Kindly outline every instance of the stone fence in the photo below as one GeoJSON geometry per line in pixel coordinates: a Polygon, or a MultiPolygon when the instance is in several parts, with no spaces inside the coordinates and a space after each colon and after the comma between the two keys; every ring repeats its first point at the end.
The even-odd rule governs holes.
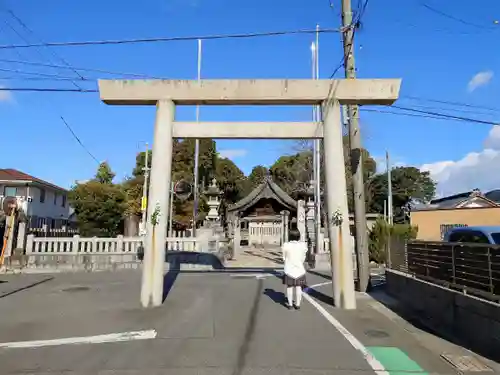
{"type": "Polygon", "coordinates": [[[431,329],[447,338],[480,354],[496,361],[500,361],[500,353],[498,349],[500,344],[500,304],[489,301],[455,290],[426,281],[396,270],[386,270],[386,289],[389,294],[398,300],[403,313],[411,314],[421,320],[431,329]]]}
{"type": "MultiPolygon", "coordinates": [[[[69,238],[60,238],[38,237],[30,234],[27,238],[25,251],[16,253],[6,259],[7,270],[23,270],[27,272],[58,272],[83,270],[88,271],[139,268],[142,260],[144,248],[144,237],[129,237],[119,236],[115,238],[81,237],[77,235],[69,238]]],[[[166,261],[168,265],[183,268],[218,268],[225,262],[225,242],[216,238],[212,240],[206,241],[191,237],[169,237],[165,239],[166,261]]]]}

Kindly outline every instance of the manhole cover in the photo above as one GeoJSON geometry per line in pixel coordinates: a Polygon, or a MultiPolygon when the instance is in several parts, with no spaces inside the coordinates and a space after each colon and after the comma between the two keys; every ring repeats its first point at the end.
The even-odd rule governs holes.
{"type": "Polygon", "coordinates": [[[491,368],[482,363],[476,358],[472,356],[465,356],[449,354],[442,354],[441,357],[443,358],[457,369],[462,372],[476,372],[489,371],[493,371],[491,368]]]}
{"type": "Polygon", "coordinates": [[[76,292],[81,292],[90,290],[90,288],[89,287],[81,286],[77,286],[73,287],[69,287],[61,290],[64,292],[67,292],[71,293],[76,292]]]}
{"type": "Polygon", "coordinates": [[[367,330],[366,332],[365,330],[365,335],[370,337],[377,338],[385,338],[390,336],[387,332],[380,330],[367,330]]]}

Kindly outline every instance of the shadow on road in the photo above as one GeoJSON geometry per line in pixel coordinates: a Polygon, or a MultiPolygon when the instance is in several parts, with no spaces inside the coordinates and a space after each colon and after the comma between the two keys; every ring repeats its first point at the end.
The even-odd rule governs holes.
{"type": "Polygon", "coordinates": [[[329,296],[314,289],[310,288],[305,288],[305,290],[304,290],[308,295],[317,300],[331,306],[334,306],[334,301],[333,297],[329,296]]]}
{"type": "Polygon", "coordinates": [[[285,294],[282,292],[278,292],[273,289],[267,287],[264,291],[264,295],[266,295],[267,296],[277,304],[284,306],[286,306],[286,301],[285,294]]]}
{"type": "Polygon", "coordinates": [[[163,293],[162,302],[165,302],[180,272],[180,270],[175,268],[168,270],[168,272],[164,275],[163,288],[163,293]]]}

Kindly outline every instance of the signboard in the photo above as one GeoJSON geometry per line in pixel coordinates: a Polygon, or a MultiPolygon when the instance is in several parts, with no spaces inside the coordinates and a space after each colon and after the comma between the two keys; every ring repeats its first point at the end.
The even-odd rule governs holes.
{"type": "Polygon", "coordinates": [[[141,202],[141,209],[142,211],[146,210],[147,206],[147,197],[142,197],[141,202]]]}
{"type": "Polygon", "coordinates": [[[173,191],[177,198],[183,200],[185,200],[189,198],[192,193],[192,185],[188,182],[184,180],[180,180],[174,185],[174,189],[173,191]]]}

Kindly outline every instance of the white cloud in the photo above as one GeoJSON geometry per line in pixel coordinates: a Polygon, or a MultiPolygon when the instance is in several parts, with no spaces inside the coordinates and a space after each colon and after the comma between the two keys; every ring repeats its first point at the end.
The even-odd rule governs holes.
{"type": "Polygon", "coordinates": [[[472,77],[468,84],[467,88],[469,92],[472,92],[478,88],[486,85],[491,81],[494,75],[495,74],[491,71],[484,71],[476,74],[472,77]]]}
{"type": "MultiPolygon", "coordinates": [[[[0,90],[0,102],[9,102],[13,100],[13,97],[11,92],[9,91],[0,90]]],[[[0,88],[3,88],[3,86],[0,86],[0,88]]]]}
{"type": "Polygon", "coordinates": [[[227,149],[225,150],[220,150],[219,152],[220,156],[226,158],[231,159],[246,156],[248,152],[246,149],[227,149]]]}
{"type": "MultiPolygon", "coordinates": [[[[383,156],[372,156],[376,163],[377,170],[375,171],[378,173],[385,173],[387,169],[386,166],[386,157],[385,155],[383,156]]],[[[390,164],[392,168],[408,166],[407,165],[403,158],[390,154],[390,164]]]]}
{"type": "Polygon", "coordinates": [[[420,169],[429,171],[434,180],[438,183],[437,192],[440,195],[449,195],[457,193],[464,192],[477,188],[484,192],[494,189],[500,188],[500,173],[497,172],[500,165],[500,126],[494,126],[490,131],[487,138],[484,143],[484,149],[479,152],[470,152],[459,160],[438,161],[438,162],[422,165],[420,169]]]}

